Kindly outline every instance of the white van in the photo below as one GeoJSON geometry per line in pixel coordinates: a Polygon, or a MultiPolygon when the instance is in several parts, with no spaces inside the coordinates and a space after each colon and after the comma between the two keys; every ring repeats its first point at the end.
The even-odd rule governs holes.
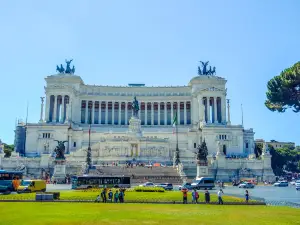
{"type": "Polygon", "coordinates": [[[202,177],[201,178],[197,178],[193,181],[192,181],[191,185],[191,189],[206,189],[204,188],[208,189],[211,189],[215,187],[214,180],[215,182],[214,178],[202,177]]]}

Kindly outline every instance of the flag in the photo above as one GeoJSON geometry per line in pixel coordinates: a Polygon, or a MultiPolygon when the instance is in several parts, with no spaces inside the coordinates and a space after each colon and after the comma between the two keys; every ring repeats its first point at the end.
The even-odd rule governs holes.
{"type": "Polygon", "coordinates": [[[177,113],[176,111],[174,118],[173,119],[173,123],[172,124],[174,128],[173,131],[173,135],[175,132],[175,131],[177,123],[177,113]]]}

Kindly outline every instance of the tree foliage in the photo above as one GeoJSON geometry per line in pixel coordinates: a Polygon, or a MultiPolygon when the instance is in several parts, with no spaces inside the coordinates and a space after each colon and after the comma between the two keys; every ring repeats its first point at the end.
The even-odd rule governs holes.
{"type": "Polygon", "coordinates": [[[292,108],[294,112],[300,112],[300,62],[298,62],[289,68],[284,70],[280,75],[276,76],[269,81],[267,85],[268,90],[266,94],[268,99],[264,102],[267,108],[272,111],[285,112],[287,108],[292,108]]]}
{"type": "Polygon", "coordinates": [[[271,164],[273,170],[275,174],[275,175],[279,176],[283,174],[284,174],[284,170],[292,172],[298,172],[300,171],[298,167],[299,167],[300,159],[300,153],[297,148],[293,148],[290,146],[285,146],[281,148],[275,149],[273,146],[269,145],[270,154],[272,155],[271,164]]]}
{"type": "Polygon", "coordinates": [[[259,143],[256,143],[255,145],[254,152],[256,156],[256,158],[259,158],[262,154],[263,148],[263,144],[259,143]]]}
{"type": "Polygon", "coordinates": [[[4,147],[4,153],[5,153],[4,157],[8,158],[12,155],[11,154],[14,150],[14,145],[12,144],[10,145],[3,143],[4,147]]]}

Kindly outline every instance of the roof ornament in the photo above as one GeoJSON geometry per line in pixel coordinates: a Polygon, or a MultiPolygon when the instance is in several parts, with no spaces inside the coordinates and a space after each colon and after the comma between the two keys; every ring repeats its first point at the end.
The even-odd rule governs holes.
{"type": "Polygon", "coordinates": [[[205,62],[199,61],[201,63],[202,69],[201,69],[199,65],[198,67],[198,75],[215,75],[216,73],[216,67],[213,67],[213,69],[210,65],[208,70],[208,67],[209,61],[205,62]]]}
{"type": "Polygon", "coordinates": [[[74,74],[75,72],[75,68],[74,64],[72,68],[71,69],[70,65],[73,60],[72,58],[71,60],[67,61],[69,60],[65,60],[66,64],[66,68],[65,70],[63,66],[61,63],[59,67],[57,64],[56,71],[60,74],[64,74],[62,73],[69,74],[74,74]]]}

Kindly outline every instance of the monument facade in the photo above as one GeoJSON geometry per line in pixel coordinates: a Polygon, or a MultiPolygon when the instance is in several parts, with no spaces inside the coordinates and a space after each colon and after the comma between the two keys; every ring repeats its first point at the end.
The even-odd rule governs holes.
{"type": "Polygon", "coordinates": [[[29,158],[34,157],[49,158],[47,166],[53,166],[53,152],[56,146],[55,140],[66,141],[65,145],[66,169],[74,172],[86,159],[86,151],[90,142],[93,164],[99,164],[105,162],[134,160],[148,162],[158,162],[172,164],[176,148],[176,137],[172,124],[175,114],[177,119],[178,143],[180,161],[184,167],[194,166],[196,175],[196,163],[197,147],[205,140],[207,150],[208,166],[210,162],[209,157],[215,158],[220,154],[242,158],[247,158],[254,153],[254,129],[247,129],[241,125],[232,125],[230,119],[230,102],[227,97],[226,79],[216,76],[216,68],[209,66],[209,62],[202,62],[198,68],[198,76],[193,77],[187,85],[177,86],[147,86],[143,84],[131,84],[124,86],[90,85],[84,83],[83,79],[75,73],[75,67],[70,68],[72,60],[67,61],[66,69],[61,65],[56,67],[58,74],[50,75],[45,78],[45,106],[43,97],[41,101],[41,115],[37,123],[31,123],[26,125],[26,133],[25,156],[29,158]]]}

